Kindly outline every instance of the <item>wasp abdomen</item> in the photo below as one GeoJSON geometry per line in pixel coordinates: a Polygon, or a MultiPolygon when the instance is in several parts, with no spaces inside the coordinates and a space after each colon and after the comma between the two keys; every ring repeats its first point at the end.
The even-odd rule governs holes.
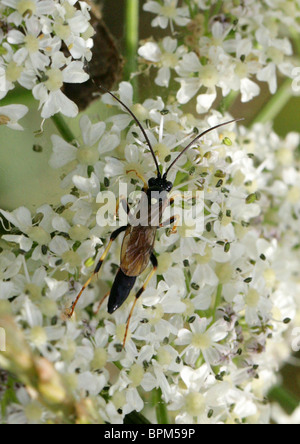
{"type": "Polygon", "coordinates": [[[110,294],[108,302],[108,313],[112,314],[116,310],[122,305],[129,295],[134,285],[137,278],[136,276],[129,276],[125,275],[123,271],[119,269],[114,281],[110,294]]]}

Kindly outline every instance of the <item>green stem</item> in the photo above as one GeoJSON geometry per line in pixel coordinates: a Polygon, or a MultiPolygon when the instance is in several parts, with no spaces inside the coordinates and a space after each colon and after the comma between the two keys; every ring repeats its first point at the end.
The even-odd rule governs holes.
{"type": "Polygon", "coordinates": [[[114,361],[113,363],[114,363],[116,367],[120,370],[124,369],[123,368],[122,364],[118,361],[114,361]]]}
{"type": "Polygon", "coordinates": [[[237,91],[232,91],[225,97],[223,97],[218,107],[218,111],[219,111],[223,114],[230,109],[233,104],[238,96],[239,92],[237,91]]]}
{"type": "Polygon", "coordinates": [[[253,120],[251,124],[252,126],[256,123],[266,123],[274,120],[290,99],[293,96],[291,86],[291,79],[286,79],[277,91],[272,97],[260,111],[253,120]]]}
{"type": "Polygon", "coordinates": [[[128,81],[132,73],[136,72],[137,68],[137,53],[139,37],[139,0],[126,0],[126,16],[125,20],[126,24],[126,55],[125,76],[128,81]]]}
{"type": "Polygon", "coordinates": [[[64,139],[65,141],[70,143],[74,141],[75,139],[75,137],[69,127],[66,123],[64,119],[61,114],[55,114],[52,118],[53,121],[61,135],[64,139]]]}
{"type": "Polygon", "coordinates": [[[215,15],[219,14],[223,5],[223,0],[219,0],[215,6],[213,13],[213,15],[215,15]]]}
{"type": "Polygon", "coordinates": [[[299,36],[298,31],[297,31],[294,29],[292,29],[291,32],[293,39],[294,44],[296,49],[296,55],[299,56],[300,54],[300,40],[299,36]]]}
{"type": "Polygon", "coordinates": [[[160,424],[167,424],[169,423],[168,414],[165,403],[162,399],[162,394],[161,389],[156,389],[153,394],[153,401],[156,411],[157,423],[160,424]]]}
{"type": "Polygon", "coordinates": [[[215,321],[217,308],[220,306],[221,302],[223,288],[222,284],[219,284],[217,288],[217,291],[214,303],[213,312],[212,314],[213,318],[213,322],[215,321]]]}
{"type": "Polygon", "coordinates": [[[195,5],[192,5],[190,0],[185,0],[185,2],[187,5],[189,9],[190,17],[193,19],[195,15],[195,5]]]}
{"type": "Polygon", "coordinates": [[[268,397],[272,400],[270,401],[275,401],[279,403],[281,407],[285,409],[289,414],[293,413],[293,412],[296,408],[300,406],[299,400],[292,394],[289,392],[284,388],[280,386],[274,386],[270,391],[268,397]]]}

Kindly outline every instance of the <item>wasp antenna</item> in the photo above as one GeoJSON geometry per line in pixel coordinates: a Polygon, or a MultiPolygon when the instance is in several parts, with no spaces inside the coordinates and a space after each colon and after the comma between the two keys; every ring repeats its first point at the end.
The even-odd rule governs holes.
{"type": "Polygon", "coordinates": [[[217,125],[206,130],[193,139],[183,150],[167,169],[163,176],[166,179],[168,174],[171,169],[186,151],[198,140],[206,134],[220,127],[236,122],[243,120],[245,119],[243,118],[238,118],[240,119],[235,119],[217,125]]]}
{"type": "Polygon", "coordinates": [[[122,102],[119,98],[110,91],[101,85],[98,85],[100,89],[101,89],[112,96],[113,98],[121,104],[132,117],[135,121],[141,130],[143,135],[144,135],[145,139],[154,160],[157,171],[158,177],[161,177],[161,174],[159,168],[158,162],[153,149],[150,142],[145,130],[137,118],[127,105],[122,102]]]}

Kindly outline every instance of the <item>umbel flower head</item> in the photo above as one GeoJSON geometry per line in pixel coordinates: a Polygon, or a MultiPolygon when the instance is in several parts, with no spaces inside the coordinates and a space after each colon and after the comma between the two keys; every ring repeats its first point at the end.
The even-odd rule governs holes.
{"type": "MultiPolygon", "coordinates": [[[[10,353],[1,355],[0,366],[17,377],[16,397],[1,412],[3,422],[42,423],[63,422],[119,424],[132,412],[141,412],[154,421],[157,407],[176,424],[223,423],[268,423],[279,415],[266,400],[270,388],[278,382],[278,369],[291,356],[290,333],[299,316],[299,221],[300,213],[299,134],[291,133],[281,139],[269,125],[258,123],[249,128],[240,123],[219,127],[194,144],[173,164],[180,152],[200,133],[232,118],[228,112],[221,113],[211,107],[219,90],[224,97],[234,90],[240,92],[242,101],[249,101],[260,92],[256,80],[266,81],[272,93],[276,91],[275,71],[289,77],[292,66],[291,28],[298,31],[299,4],[290,2],[254,2],[192,0],[180,3],[175,0],[150,1],[144,3],[144,9],[154,15],[153,28],[162,27],[167,34],[160,41],[152,37],[143,42],[139,50],[139,73],[146,73],[154,67],[158,96],[151,92],[139,103],[133,102],[133,88],[130,82],[121,82],[115,93],[138,118],[145,132],[110,94],[104,94],[98,104],[112,113],[107,119],[81,115],[76,136],[71,142],[56,133],[51,136],[52,151],[48,164],[59,171],[63,194],[57,205],[42,204],[35,211],[22,206],[11,211],[0,209],[3,233],[0,245],[0,322],[9,332],[10,353]],[[122,347],[128,317],[137,291],[147,279],[148,269],[137,279],[137,287],[113,314],[108,314],[104,297],[111,288],[120,264],[121,239],[116,240],[105,260],[99,278],[90,281],[77,304],[74,316],[70,320],[65,314],[98,263],[119,220],[112,205],[113,217],[105,219],[105,198],[110,193],[118,198],[125,187],[134,205],[137,193],[157,173],[146,135],[163,172],[173,165],[168,176],[176,193],[197,192],[202,196],[202,228],[189,224],[193,205],[183,201],[183,210],[190,216],[173,233],[168,226],[158,230],[155,247],[158,263],[157,272],[137,302],[131,317],[126,344],[122,347]],[[193,97],[197,97],[193,114],[193,97]]],[[[1,3],[6,25],[1,32],[0,79],[3,97],[18,84],[33,91],[33,96],[39,101],[42,117],[48,117],[59,111],[74,117],[77,108],[60,92],[63,82],[84,80],[83,61],[89,60],[91,32],[88,7],[83,2],[54,0],[40,1],[8,0],[1,3]],[[70,55],[61,52],[62,43],[68,47],[70,55]]],[[[16,127],[24,109],[2,107],[3,121],[16,127]]]]}
{"type": "Polygon", "coordinates": [[[292,42],[287,38],[293,28],[296,33],[299,28],[298,18],[300,14],[299,5],[292,5],[288,20],[281,3],[272,4],[253,1],[246,5],[238,5],[231,0],[224,1],[215,15],[211,16],[206,12],[218,2],[191,1],[189,7],[177,8],[177,2],[172,0],[161,2],[148,0],[143,8],[157,16],[151,24],[165,28],[169,25],[175,39],[177,30],[174,30],[174,23],[181,29],[186,26],[187,31],[183,40],[179,43],[174,39],[172,45],[169,37],[154,43],[152,38],[140,47],[139,54],[147,65],[153,65],[158,71],[155,81],[158,85],[167,87],[171,76],[180,84],[177,94],[178,103],[185,104],[197,95],[197,113],[206,113],[217,98],[217,91],[220,89],[224,98],[232,91],[240,91],[242,102],[248,102],[261,92],[256,80],[267,83],[272,94],[277,90],[276,72],[292,78],[295,65],[292,56],[292,42]]]}
{"type": "Polygon", "coordinates": [[[69,1],[7,0],[2,2],[3,6],[2,18],[5,32],[1,31],[0,74],[0,98],[4,98],[8,92],[14,89],[18,84],[27,89],[32,90],[34,98],[38,100],[42,109],[41,116],[46,119],[59,112],[70,117],[76,116],[78,112],[77,106],[66,97],[61,90],[64,83],[82,83],[88,80],[89,76],[83,71],[84,60],[91,60],[92,37],[94,32],[90,22],[89,8],[85,2],[69,1]],[[67,47],[67,54],[62,50],[67,47]]]}
{"type": "MultiPolygon", "coordinates": [[[[299,185],[297,168],[293,158],[293,152],[300,139],[294,133],[282,141],[267,127],[258,124],[250,131],[243,127],[226,128],[210,133],[191,150],[174,169],[173,175],[178,191],[183,186],[204,191],[205,225],[204,233],[185,238],[185,227],[178,227],[178,234],[169,236],[167,229],[162,229],[155,245],[159,263],[158,273],[139,301],[133,314],[125,350],[121,346],[132,298],[112,315],[108,315],[104,303],[96,317],[91,312],[90,307],[96,308],[114,278],[115,264],[119,263],[119,242],[104,265],[100,280],[85,291],[76,310],[76,318],[67,321],[61,316],[80,290],[82,283],[91,272],[103,250],[102,241],[107,237],[108,229],[97,224],[99,196],[109,187],[116,190],[120,180],[127,182],[129,189],[136,189],[137,184],[125,172],[133,165],[147,178],[153,176],[154,166],[152,158],[136,124],[131,121],[124,131],[124,120],[128,116],[119,108],[117,114],[103,122],[93,123],[85,116],[81,120],[81,136],[72,146],[53,136],[53,153],[50,162],[53,167],[69,167],[68,174],[62,180],[62,185],[73,183],[72,192],[63,196],[59,208],[44,205],[33,215],[25,208],[0,212],[14,228],[14,232],[1,237],[6,246],[0,255],[0,269],[2,302],[14,301],[9,310],[20,320],[31,348],[52,362],[77,393],[87,393],[96,400],[96,409],[104,420],[113,423],[122,421],[125,415],[133,411],[141,411],[147,404],[147,396],[155,389],[161,389],[161,400],[175,422],[221,422],[244,421],[255,417],[257,422],[265,422],[268,414],[264,399],[268,389],[274,382],[274,371],[289,351],[284,335],[288,328],[285,320],[295,316],[299,291],[298,250],[292,247],[298,243],[299,226],[289,222],[295,208],[293,197],[299,185]],[[271,210],[274,201],[278,210],[272,217],[278,218],[275,236],[266,216],[271,210]],[[252,220],[266,220],[258,226],[252,220]],[[118,363],[114,371],[110,363],[118,363]]],[[[147,131],[158,156],[166,166],[175,156],[180,144],[186,145],[196,126],[199,130],[211,126],[222,118],[218,112],[213,112],[204,120],[197,120],[159,99],[134,106],[143,111],[149,127],[147,131]]],[[[128,97],[133,93],[130,83],[122,83],[120,92],[128,97]]],[[[27,416],[29,410],[27,401],[17,407],[27,416]]],[[[11,406],[7,416],[13,418],[17,408],[11,406]]],[[[53,417],[54,413],[42,408],[44,417],[53,417]]]]}

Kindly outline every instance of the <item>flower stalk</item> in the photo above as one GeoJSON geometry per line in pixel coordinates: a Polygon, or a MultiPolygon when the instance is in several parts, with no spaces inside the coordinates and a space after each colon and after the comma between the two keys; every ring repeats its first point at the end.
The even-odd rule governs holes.
{"type": "Polygon", "coordinates": [[[60,134],[65,141],[71,143],[75,140],[75,137],[66,121],[62,115],[60,113],[53,115],[52,118],[51,118],[60,134]]]}
{"type": "Polygon", "coordinates": [[[285,79],[276,92],[262,108],[252,121],[251,124],[272,122],[277,117],[288,102],[292,98],[293,94],[291,86],[291,79],[285,79]]]}
{"type": "Polygon", "coordinates": [[[139,0],[126,0],[126,10],[125,14],[126,32],[125,40],[126,50],[126,62],[124,70],[125,70],[125,77],[128,81],[131,77],[131,75],[137,71],[137,53],[139,37],[139,0]]]}

